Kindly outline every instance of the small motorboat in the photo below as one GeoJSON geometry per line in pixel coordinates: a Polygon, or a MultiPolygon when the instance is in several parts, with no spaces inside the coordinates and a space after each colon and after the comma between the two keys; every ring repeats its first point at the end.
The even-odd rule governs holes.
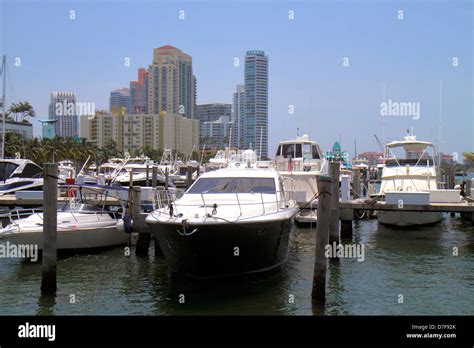
{"type": "MultiPolygon", "coordinates": [[[[120,212],[114,212],[105,210],[98,206],[74,202],[67,204],[57,213],[57,250],[89,249],[114,246],[128,243],[129,236],[118,224],[122,220],[120,212]]],[[[5,227],[0,230],[0,239],[5,239],[17,245],[38,245],[38,249],[42,251],[43,243],[43,212],[32,211],[28,217],[15,219],[15,213],[10,214],[10,223],[5,227]]]]}

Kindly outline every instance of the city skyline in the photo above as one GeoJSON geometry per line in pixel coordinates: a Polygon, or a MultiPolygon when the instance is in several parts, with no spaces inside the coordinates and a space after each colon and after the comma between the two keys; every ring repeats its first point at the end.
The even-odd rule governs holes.
{"type": "MultiPolygon", "coordinates": [[[[355,138],[360,150],[379,150],[372,134],[382,135],[382,119],[379,108],[385,91],[385,99],[401,102],[418,102],[422,107],[419,121],[409,117],[386,117],[386,139],[400,139],[411,126],[420,139],[437,141],[439,110],[443,123],[440,151],[447,153],[469,151],[473,149],[472,98],[472,53],[468,47],[471,42],[472,4],[467,1],[452,5],[442,2],[425,7],[418,4],[395,3],[372,6],[368,3],[352,4],[309,3],[302,1],[293,3],[283,2],[268,4],[252,5],[234,1],[230,9],[215,3],[173,5],[166,2],[155,4],[139,2],[137,8],[130,4],[80,4],[32,3],[28,9],[6,0],[3,4],[4,19],[3,28],[3,49],[9,56],[9,80],[13,82],[14,91],[7,87],[7,103],[29,100],[40,119],[47,114],[47,96],[54,90],[74,91],[78,101],[95,102],[98,109],[106,109],[109,91],[122,87],[136,79],[138,68],[149,66],[151,48],[169,44],[179,48],[193,57],[195,74],[199,82],[199,91],[196,104],[217,103],[231,103],[236,84],[243,84],[244,54],[250,49],[262,49],[271,59],[272,67],[269,74],[269,157],[273,156],[277,141],[295,137],[298,127],[301,135],[306,133],[328,150],[336,140],[342,139],[342,147],[352,152],[355,138]],[[133,20],[139,14],[145,17],[131,32],[124,32],[121,47],[102,41],[110,33],[105,24],[118,18],[133,20]],[[48,45],[56,44],[61,54],[55,56],[34,40],[39,34],[48,45]],[[24,19],[33,22],[29,29],[12,26],[21,9],[24,19]],[[153,9],[162,9],[160,20],[153,29],[147,22],[153,9]],[[236,24],[244,13],[248,17],[249,27],[240,31],[236,24]],[[30,32],[40,18],[49,24],[30,32]],[[95,38],[89,34],[98,28],[105,29],[95,38]],[[69,19],[71,5],[75,10],[76,20],[69,19]],[[179,19],[180,8],[185,9],[185,19],[179,19]],[[95,47],[89,59],[86,47],[95,47]],[[21,66],[15,67],[15,58],[21,58],[21,66]],[[289,20],[289,10],[294,10],[294,20],[289,20]],[[398,19],[400,9],[404,10],[404,19],[398,19]],[[130,67],[123,66],[126,57],[130,60],[130,67]],[[231,42],[221,39],[226,36],[233,36],[231,42]],[[54,40],[48,39],[53,31],[56,36],[54,40]],[[442,81],[442,97],[440,101],[440,81],[442,81]],[[70,41],[60,40],[69,35],[70,41]],[[137,38],[137,30],[144,34],[137,38]],[[214,22],[206,24],[210,17],[214,22]]],[[[35,135],[40,135],[41,125],[36,121],[35,135]]]]}

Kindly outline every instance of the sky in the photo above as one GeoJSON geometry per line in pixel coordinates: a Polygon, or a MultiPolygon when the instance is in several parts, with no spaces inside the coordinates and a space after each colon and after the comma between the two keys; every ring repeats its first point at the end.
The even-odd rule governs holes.
{"type": "MultiPolygon", "coordinates": [[[[263,50],[269,56],[269,152],[273,155],[278,141],[296,137],[298,127],[299,135],[307,134],[322,145],[324,150],[329,150],[335,141],[341,141],[342,148],[353,153],[356,141],[358,152],[380,150],[374,135],[389,140],[399,140],[411,127],[419,139],[437,142],[441,117],[440,151],[447,153],[474,151],[473,74],[473,5],[472,1],[230,1],[60,1],[0,0],[0,51],[8,56],[7,85],[7,102],[30,101],[40,119],[46,119],[51,91],[74,91],[78,102],[95,102],[97,109],[108,109],[109,91],[129,86],[130,80],[136,80],[138,68],[151,64],[153,49],[170,43],[193,57],[193,72],[197,78],[197,104],[220,102],[231,103],[235,85],[244,83],[244,54],[249,50],[263,50]],[[386,102],[411,103],[420,107],[418,116],[386,116],[384,128],[380,109],[385,96],[386,102]],[[234,66],[235,58],[239,58],[240,66],[234,66]],[[124,64],[126,58],[130,58],[130,67],[124,64]],[[295,113],[289,113],[291,104],[295,113]]],[[[34,120],[35,135],[40,135],[40,123],[34,120]]]]}

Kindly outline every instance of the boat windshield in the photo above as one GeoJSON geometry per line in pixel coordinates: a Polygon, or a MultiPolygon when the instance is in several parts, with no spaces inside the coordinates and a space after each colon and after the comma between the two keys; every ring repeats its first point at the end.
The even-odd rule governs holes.
{"type": "Polygon", "coordinates": [[[199,178],[196,182],[186,193],[198,194],[205,193],[261,193],[274,194],[276,193],[275,182],[273,178],[254,178],[250,177],[242,178],[228,178],[222,177],[220,178],[199,178]]]}
{"type": "Polygon", "coordinates": [[[69,204],[65,204],[62,209],[63,212],[71,211],[78,212],[85,212],[83,213],[92,212],[98,212],[102,211],[102,208],[98,206],[86,204],[78,203],[74,205],[69,204]]]}
{"type": "Polygon", "coordinates": [[[0,164],[0,180],[3,181],[4,181],[9,178],[18,166],[17,164],[9,162],[3,162],[1,163],[0,164]]]}

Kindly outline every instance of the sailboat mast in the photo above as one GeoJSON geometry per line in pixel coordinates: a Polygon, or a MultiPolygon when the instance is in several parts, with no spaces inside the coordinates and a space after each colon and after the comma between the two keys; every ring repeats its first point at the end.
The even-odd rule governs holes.
{"type": "Polygon", "coordinates": [[[263,131],[263,127],[261,127],[260,141],[259,152],[259,159],[261,160],[262,143],[263,131]]]}
{"type": "Polygon", "coordinates": [[[3,81],[3,85],[2,106],[3,112],[2,123],[2,146],[1,157],[3,160],[5,153],[5,129],[6,109],[6,55],[7,54],[3,55],[2,67],[3,81]]]}

